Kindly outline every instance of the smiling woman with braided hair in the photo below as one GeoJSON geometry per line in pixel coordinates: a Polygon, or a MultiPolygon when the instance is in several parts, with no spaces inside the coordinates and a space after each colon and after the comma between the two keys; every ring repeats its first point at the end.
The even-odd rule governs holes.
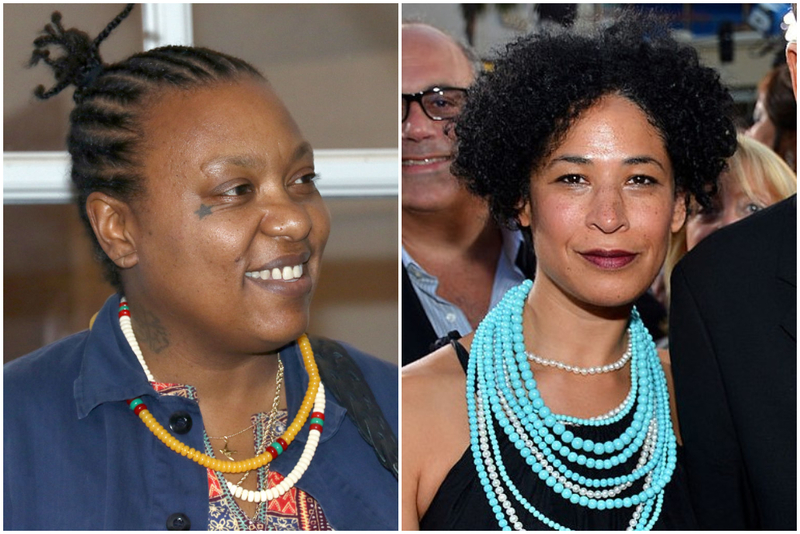
{"type": "Polygon", "coordinates": [[[129,4],[95,40],[75,29],[65,29],[57,12],[36,42],[30,64],[45,63],[54,70],[56,85],[36,88],[35,95],[45,100],[74,85],[68,144],[79,210],[110,282],[116,290],[87,329],[4,366],[4,529],[197,529],[368,530],[397,528],[397,379],[396,368],[349,347],[304,335],[330,224],[328,211],[315,185],[313,150],[266,79],[241,59],[203,48],[170,46],[136,54],[116,64],[104,64],[98,50],[102,41],[132,12],[129,4]],[[50,56],[53,46],[65,50],[61,57],[50,56]]]}

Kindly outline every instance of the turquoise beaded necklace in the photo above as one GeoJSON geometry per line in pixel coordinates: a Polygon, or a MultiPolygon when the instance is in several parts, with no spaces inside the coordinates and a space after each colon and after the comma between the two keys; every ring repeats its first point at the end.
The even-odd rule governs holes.
{"type": "Polygon", "coordinates": [[[652,530],[660,514],[665,487],[670,480],[676,464],[676,442],[672,427],[666,379],[653,342],[636,309],[632,310],[628,331],[631,353],[631,391],[622,405],[605,416],[588,419],[553,414],[542,399],[528,361],[524,343],[522,320],[524,305],[533,282],[527,280],[508,292],[497,306],[490,311],[476,330],[471,347],[466,390],[470,431],[470,445],[479,479],[500,528],[504,530],[524,530],[516,511],[519,505],[547,526],[557,530],[570,530],[534,507],[517,488],[505,470],[495,428],[501,429],[535,475],[557,495],[575,505],[594,510],[630,509],[633,513],[627,530],[652,530]],[[599,443],[575,435],[581,426],[603,426],[618,422],[632,412],[630,425],[614,439],[599,443]],[[623,464],[637,455],[636,465],[630,473],[622,476],[604,476],[604,472],[623,464]],[[592,475],[588,477],[576,471],[576,465],[592,475]],[[566,426],[575,426],[575,433],[566,426]]]}

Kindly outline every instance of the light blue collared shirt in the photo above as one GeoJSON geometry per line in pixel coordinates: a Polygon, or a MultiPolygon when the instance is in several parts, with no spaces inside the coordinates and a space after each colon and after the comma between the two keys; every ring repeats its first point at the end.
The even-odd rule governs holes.
{"type": "MultiPolygon", "coordinates": [[[[441,338],[453,330],[457,330],[463,336],[471,332],[472,328],[466,316],[462,310],[437,294],[438,279],[425,271],[410,255],[403,247],[402,254],[402,263],[408,272],[411,283],[430,322],[437,336],[441,338]]],[[[526,278],[521,270],[517,267],[515,262],[523,241],[520,231],[502,228],[502,251],[499,257],[492,290],[490,305],[490,309],[497,304],[508,290],[522,282],[526,278]]]]}

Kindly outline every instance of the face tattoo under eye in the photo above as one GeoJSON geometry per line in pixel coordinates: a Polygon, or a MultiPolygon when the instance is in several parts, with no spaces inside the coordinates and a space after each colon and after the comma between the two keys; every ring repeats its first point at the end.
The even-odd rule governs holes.
{"type": "MultiPolygon", "coordinates": [[[[131,3],[94,39],[81,30],[63,28],[61,14],[55,12],[34,45],[32,64],[41,62],[54,69],[55,86],[34,92],[40,99],[54,97],[70,84],[76,88],[54,105],[71,105],[68,146],[78,205],[114,289],[88,328],[10,363],[4,370],[4,390],[13,400],[4,414],[5,528],[12,530],[190,530],[398,530],[398,370],[389,351],[388,362],[310,332],[312,303],[330,230],[330,213],[315,186],[312,147],[266,77],[242,59],[204,48],[170,45],[136,53],[111,65],[100,60],[99,44],[137,7],[131,3]],[[360,430],[377,421],[382,439],[368,440],[360,430]],[[342,364],[351,371],[335,378],[330,370],[342,364]]],[[[278,9],[259,5],[264,29],[296,18],[295,7],[278,9]]],[[[352,30],[313,6],[301,6],[303,18],[325,19],[334,36],[352,30]]],[[[348,291],[365,297],[356,316],[371,314],[365,281],[348,279],[348,291]]],[[[316,59],[326,57],[325,44],[313,43],[302,61],[319,71],[316,59]]],[[[375,9],[354,18],[363,30],[376,26],[375,9]]],[[[336,105],[346,95],[326,94],[316,107],[336,105]]],[[[396,26],[397,8],[376,17],[396,26]]],[[[293,97],[309,100],[314,95],[301,92],[293,97]]]]}
{"type": "Polygon", "coordinates": [[[201,220],[212,213],[211,207],[201,203],[201,204],[197,211],[194,212],[198,217],[201,220]]]}

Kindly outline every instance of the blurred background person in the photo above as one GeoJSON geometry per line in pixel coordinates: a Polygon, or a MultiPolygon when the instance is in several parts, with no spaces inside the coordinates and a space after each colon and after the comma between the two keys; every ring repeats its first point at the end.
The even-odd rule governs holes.
{"type": "Polygon", "coordinates": [[[504,293],[533,273],[532,254],[526,253],[521,232],[499,227],[491,218],[485,200],[474,195],[450,173],[454,142],[452,121],[460,111],[479,65],[471,51],[438,29],[422,23],[407,23],[402,25],[402,266],[402,315],[403,329],[402,364],[406,365],[431,352],[437,339],[450,335],[456,339],[471,332],[490,308],[497,303],[504,293]]]}
{"type": "Polygon", "coordinates": [[[753,124],[747,131],[747,135],[763,143],[772,149],[796,172],[797,166],[796,158],[797,150],[796,126],[797,120],[797,107],[793,92],[792,83],[788,65],[784,63],[769,71],[758,85],[758,96],[753,113],[753,124]]]}
{"type": "Polygon", "coordinates": [[[778,155],[765,145],[740,133],[737,137],[737,151],[727,162],[727,167],[719,176],[718,190],[709,209],[703,209],[695,203],[691,203],[686,224],[672,239],[662,275],[654,282],[653,291],[666,306],[669,298],[669,278],[679,260],[702,240],[715,231],[776,203],[796,193],[796,175],[778,155]]]}

